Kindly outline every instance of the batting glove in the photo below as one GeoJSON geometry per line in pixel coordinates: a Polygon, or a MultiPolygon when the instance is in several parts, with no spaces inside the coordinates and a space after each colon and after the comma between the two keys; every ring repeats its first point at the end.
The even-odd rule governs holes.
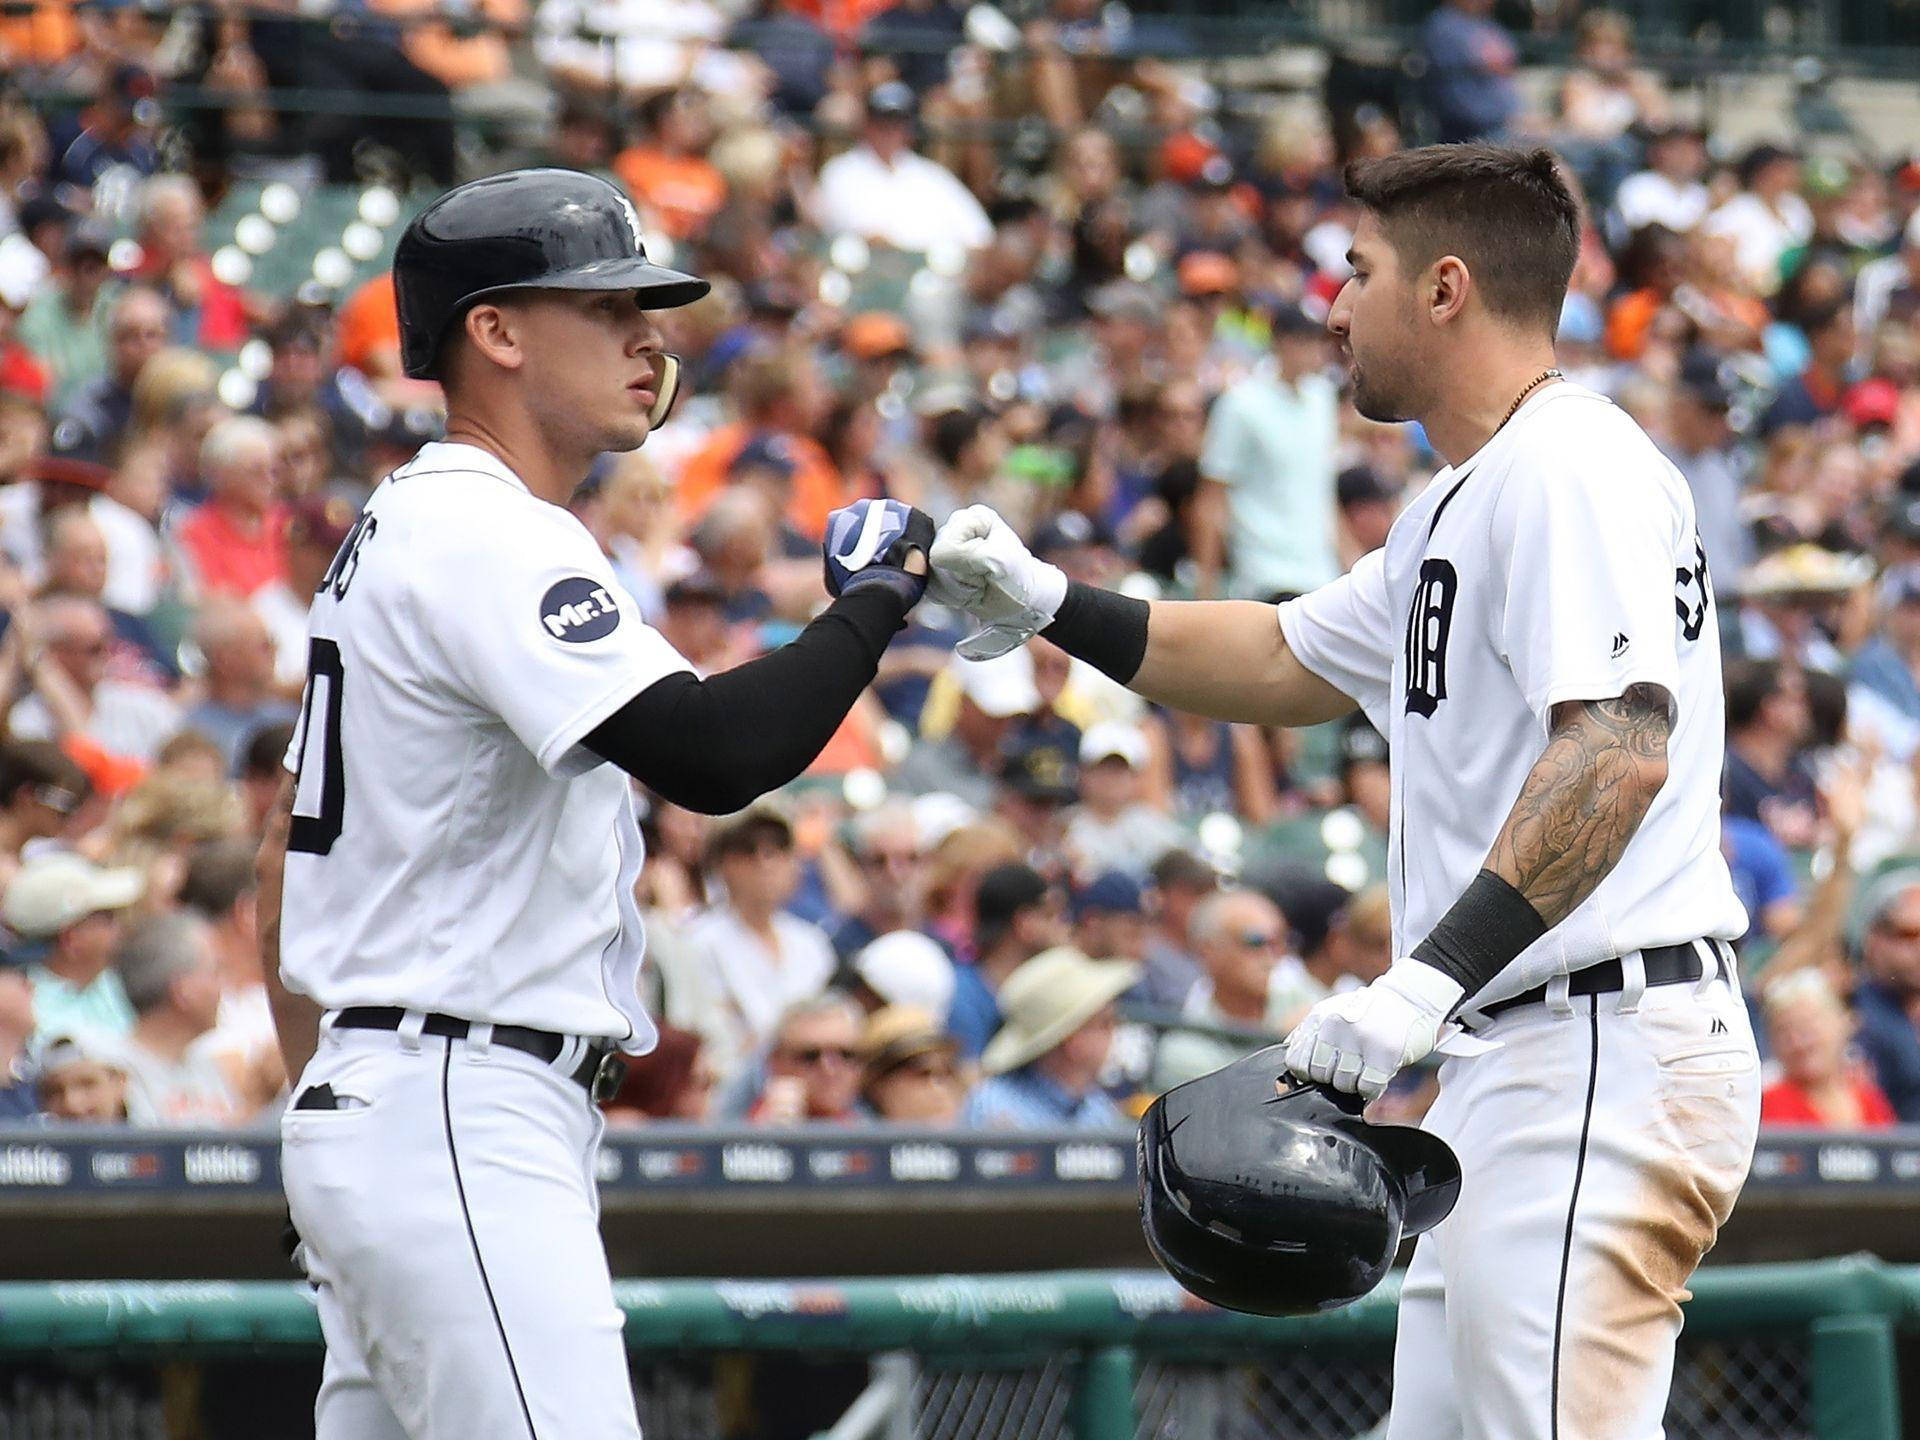
{"type": "Polygon", "coordinates": [[[1019,647],[1051,623],[1067,591],[1067,577],[1059,568],[1033,557],[1015,531],[990,508],[978,504],[955,512],[939,530],[930,553],[933,570],[931,592],[937,602],[968,611],[983,627],[958,645],[958,653],[971,660],[989,660],[1019,647]]]}
{"type": "Polygon", "coordinates": [[[927,589],[928,576],[904,568],[914,552],[925,557],[933,544],[935,531],[930,516],[898,500],[863,499],[830,514],[823,549],[826,589],[836,598],[866,584],[884,584],[903,597],[908,609],[918,602],[927,589]]]}
{"type": "Polygon", "coordinates": [[[1288,1037],[1285,1060],[1288,1071],[1297,1077],[1359,1094],[1369,1101],[1378,1097],[1398,1070],[1427,1056],[1434,1049],[1451,1010],[1463,997],[1463,988],[1449,976],[1420,960],[1396,959],[1387,972],[1362,989],[1322,1000],[1310,1009],[1288,1037]]]}

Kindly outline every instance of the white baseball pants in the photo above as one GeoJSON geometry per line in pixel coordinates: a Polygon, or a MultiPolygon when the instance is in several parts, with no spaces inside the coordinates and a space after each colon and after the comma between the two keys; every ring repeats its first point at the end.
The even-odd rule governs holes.
{"type": "Polygon", "coordinates": [[[1566,999],[1509,1011],[1475,1032],[1499,1048],[1443,1062],[1438,1099],[1424,1124],[1455,1148],[1465,1173],[1460,1201],[1449,1219],[1419,1240],[1399,1308],[1389,1440],[1660,1440],[1687,1281],[1731,1210],[1749,1169],[1758,1126],[1760,1073],[1747,1013],[1736,988],[1718,977],[1626,994],[1566,999]]]}
{"type": "Polygon", "coordinates": [[[316,1410],[316,1440],[639,1440],[619,1313],[600,1236],[593,1167],[603,1122],[580,1085],[525,1053],[484,1043],[368,1030],[328,1030],[294,1093],[324,1082],[347,1101],[340,1110],[286,1110],[282,1119],[284,1185],[317,1298],[327,1355],[316,1410]]]}

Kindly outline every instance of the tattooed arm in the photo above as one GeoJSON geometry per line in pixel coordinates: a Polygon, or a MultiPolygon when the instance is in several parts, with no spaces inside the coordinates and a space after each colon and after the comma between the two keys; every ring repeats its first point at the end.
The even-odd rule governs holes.
{"type": "Polygon", "coordinates": [[[1554,708],[1549,743],[1529,774],[1479,874],[1410,955],[1446,976],[1459,990],[1447,993],[1447,1008],[1476,992],[1519,954],[1571,914],[1615,867],[1666,779],[1673,702],[1665,688],[1640,683],[1613,700],[1568,702],[1554,708]]]}
{"type": "Polygon", "coordinates": [[[281,906],[285,858],[294,794],[292,777],[284,779],[268,817],[266,830],[256,862],[258,928],[264,973],[272,1014],[289,1082],[295,1085],[317,1046],[321,1008],[309,998],[286,990],[280,971],[281,906]]]}
{"type": "Polygon", "coordinates": [[[1487,859],[1486,867],[1524,896],[1548,929],[1568,917],[1615,867],[1666,779],[1673,701],[1662,687],[1640,683],[1613,700],[1568,702],[1554,708],[1550,742],[1530,773],[1487,859]]]}
{"type": "Polygon", "coordinates": [[[1672,728],[1672,700],[1659,685],[1629,685],[1624,695],[1610,701],[1574,701],[1553,707],[1553,736],[1526,780],[1485,865],[1530,901],[1550,929],[1572,914],[1616,865],[1667,778],[1667,736],[1672,728]]]}

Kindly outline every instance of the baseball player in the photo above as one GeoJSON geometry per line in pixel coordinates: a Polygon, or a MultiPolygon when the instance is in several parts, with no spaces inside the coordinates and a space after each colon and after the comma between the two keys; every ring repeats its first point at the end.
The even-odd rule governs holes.
{"type": "Polygon", "coordinates": [[[395,279],[406,372],[443,383],[448,434],[381,482],[326,573],[313,603],[309,676],[278,828],[262,849],[262,906],[277,1025],[295,1087],[282,1123],[284,1182],[328,1348],[315,1416],[318,1440],[630,1440],[639,1434],[597,1217],[594,1164],[601,1123],[591,1099],[618,1084],[618,1053],[645,1052],[656,1036],[635,992],[643,938],[632,890],[643,859],[628,775],[684,807],[728,812],[798,774],[835,731],[922,590],[932,521],[896,502],[864,502],[832,516],[825,565],[836,600],[787,647],[704,680],[645,622],[566,501],[598,453],[638,447],[671,405],[678,372],[648,312],[698,300],[707,282],[648,263],[633,208],[610,184],[574,172],[532,169],[455,188],[420,214],[397,245],[395,279]]]}
{"type": "Polygon", "coordinates": [[[935,588],[985,622],[961,653],[990,654],[1037,631],[1153,700],[1231,721],[1308,725],[1362,708],[1393,753],[1390,877],[1398,958],[1368,987],[1319,1002],[1290,1035],[1285,1062],[1294,1074],[1370,1097],[1441,1042],[1440,1095],[1426,1122],[1462,1159],[1464,1191],[1453,1215],[1420,1241],[1401,1304],[1389,1435],[1395,1440],[1651,1440],[1661,1434],[1684,1287],[1743,1185],[1758,1123],[1758,1064],[1726,943],[1745,923],[1717,844],[1723,732],[1720,658],[1708,571],[1684,481],[1625,413],[1556,370],[1552,340],[1579,243],[1577,209],[1548,152],[1442,145],[1355,166],[1347,185],[1362,214],[1329,328],[1349,353],[1355,405],[1369,419],[1418,421],[1448,464],[1349,575],[1274,610],[1250,603],[1148,603],[1075,584],[1032,557],[991,511],[962,510],[934,545],[935,588]]]}

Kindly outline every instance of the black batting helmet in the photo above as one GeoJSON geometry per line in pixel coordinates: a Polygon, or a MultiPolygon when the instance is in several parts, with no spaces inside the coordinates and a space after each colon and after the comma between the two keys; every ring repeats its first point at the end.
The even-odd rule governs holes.
{"type": "Polygon", "coordinates": [[[1361,1119],[1359,1098],[1313,1085],[1278,1092],[1284,1048],[1275,1046],[1167,1092],[1150,1107],[1139,1128],[1141,1206],[1144,1233],[1157,1260],[1185,1289],[1222,1308],[1272,1316],[1329,1310],[1364,1296],[1386,1275],[1403,1237],[1420,1234],[1444,1220],[1458,1197],[1461,1175],[1458,1159],[1441,1138],[1410,1127],[1372,1125],[1361,1119]]]}
{"type": "Polygon", "coordinates": [[[709,293],[708,281],[652,263],[646,256],[639,219],[630,201],[613,184],[584,173],[553,167],[514,171],[461,185],[436,200],[410,223],[396,246],[393,269],[405,374],[414,378],[432,378],[445,336],[475,303],[507,292],[530,289],[637,290],[641,309],[668,309],[690,304],[709,293]]]}

